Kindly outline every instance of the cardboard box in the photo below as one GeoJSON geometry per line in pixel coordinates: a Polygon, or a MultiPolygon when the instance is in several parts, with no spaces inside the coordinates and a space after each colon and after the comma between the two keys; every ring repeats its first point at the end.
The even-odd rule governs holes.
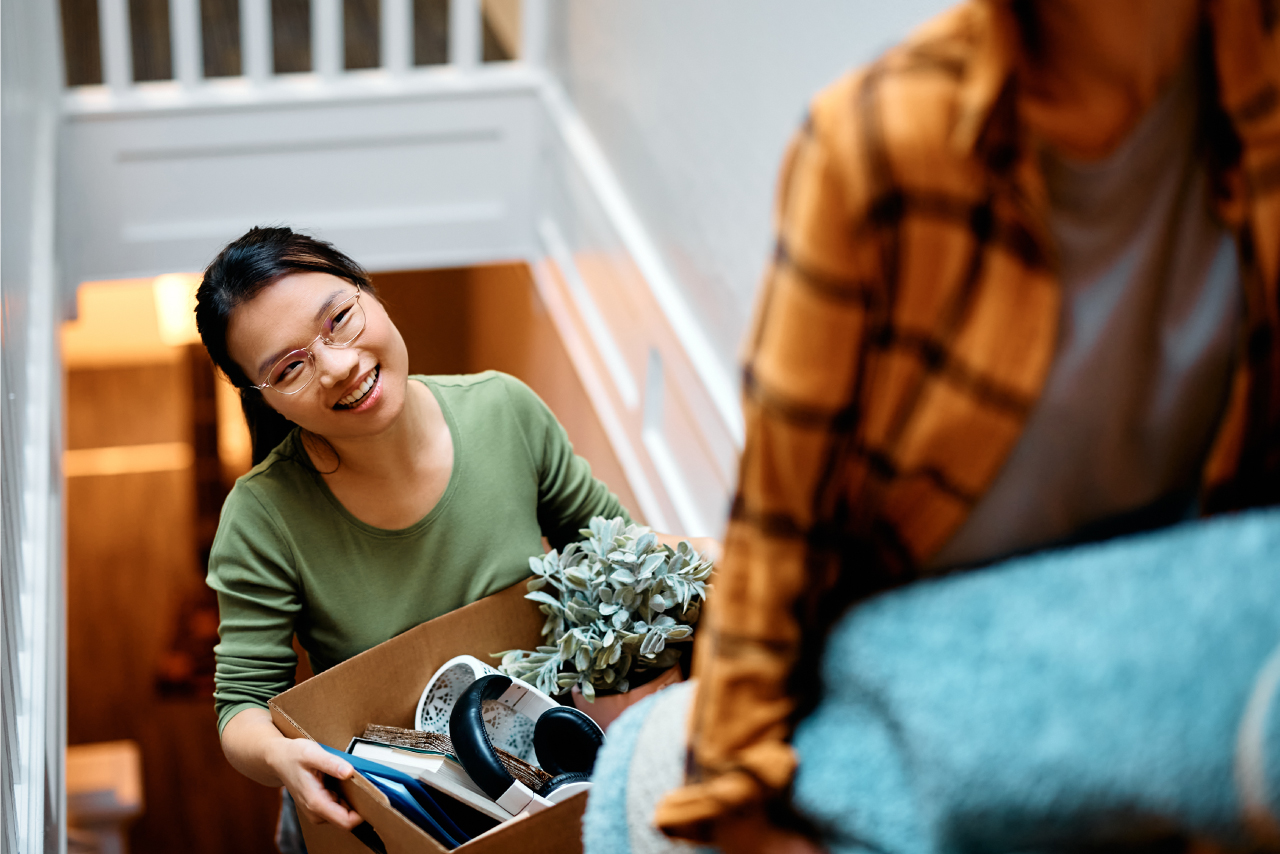
{"type": "MultiPolygon", "coordinates": [[[[280,694],[269,703],[275,725],[288,737],[308,738],[341,750],[370,723],[410,728],[419,696],[437,667],[456,655],[469,654],[487,662],[491,653],[517,648],[532,649],[541,641],[540,630],[545,618],[524,596],[527,588],[523,582],[410,630],[280,694]]],[[[455,850],[468,854],[571,854],[582,851],[581,820],[587,797],[585,793],[538,814],[509,821],[455,850]]],[[[340,785],[349,804],[373,826],[389,854],[433,854],[446,850],[391,807],[385,796],[357,774],[340,785]]],[[[352,834],[331,825],[313,825],[304,819],[300,821],[310,854],[368,854],[369,849],[352,834]]]]}

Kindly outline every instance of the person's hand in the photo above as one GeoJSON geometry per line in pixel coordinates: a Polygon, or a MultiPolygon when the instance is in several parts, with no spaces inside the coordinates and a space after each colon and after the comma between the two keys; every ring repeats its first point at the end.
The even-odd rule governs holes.
{"type": "Polygon", "coordinates": [[[273,745],[268,763],[293,797],[299,814],[314,824],[330,823],[350,831],[363,822],[363,818],[338,799],[334,792],[325,786],[325,775],[344,781],[352,776],[354,769],[349,763],[325,751],[316,743],[306,738],[284,739],[273,745]]]}

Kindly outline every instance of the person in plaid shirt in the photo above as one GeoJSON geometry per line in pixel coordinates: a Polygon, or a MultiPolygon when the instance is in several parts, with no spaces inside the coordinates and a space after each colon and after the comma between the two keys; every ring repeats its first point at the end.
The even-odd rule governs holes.
{"type": "Polygon", "coordinates": [[[655,823],[669,835],[741,851],[806,846],[802,839],[779,830],[796,761],[788,741],[796,721],[812,709],[825,632],[850,604],[895,585],[1052,545],[1131,532],[1200,515],[1278,502],[1280,483],[1280,4],[1272,0],[970,0],[926,25],[903,44],[818,95],[786,155],[779,184],[774,257],[759,297],[743,370],[747,437],[721,565],[697,641],[686,782],[660,802],[655,823]]]}

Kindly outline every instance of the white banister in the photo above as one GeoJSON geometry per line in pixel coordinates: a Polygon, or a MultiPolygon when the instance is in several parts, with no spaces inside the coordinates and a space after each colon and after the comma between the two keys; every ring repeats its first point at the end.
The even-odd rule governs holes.
{"type": "Polygon", "coordinates": [[[132,82],[132,57],[127,0],[99,0],[99,13],[101,48],[103,63],[103,82],[111,89],[120,91],[129,87],[132,82]]]}
{"type": "Polygon", "coordinates": [[[472,70],[480,63],[482,42],[481,9],[480,0],[449,0],[449,63],[460,70],[472,70]]]}
{"type": "Polygon", "coordinates": [[[523,0],[522,16],[522,29],[521,60],[534,67],[540,67],[545,63],[548,19],[547,0],[523,0]]]}
{"type": "Polygon", "coordinates": [[[342,0],[312,0],[311,9],[311,34],[312,66],[313,72],[325,79],[333,79],[341,73],[344,67],[344,52],[342,18],[343,12],[342,0]]]}
{"type": "Polygon", "coordinates": [[[184,86],[188,87],[198,85],[203,76],[203,54],[201,37],[199,0],[169,0],[170,20],[174,79],[184,86]]]}
{"type": "Polygon", "coordinates": [[[382,68],[393,75],[399,75],[409,71],[413,63],[413,24],[411,0],[382,0],[381,8],[380,49],[382,68]]]}
{"type": "Polygon", "coordinates": [[[240,0],[240,35],[242,68],[240,73],[255,83],[264,83],[270,78],[273,68],[273,56],[270,0],[240,0]]]}

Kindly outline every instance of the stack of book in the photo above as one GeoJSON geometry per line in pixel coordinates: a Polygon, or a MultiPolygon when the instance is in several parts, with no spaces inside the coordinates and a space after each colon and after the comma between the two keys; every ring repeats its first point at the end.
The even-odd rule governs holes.
{"type": "MultiPolygon", "coordinates": [[[[448,736],[370,724],[362,736],[350,740],[346,753],[355,768],[381,790],[398,810],[450,850],[513,817],[476,785],[457,760],[448,736]]],[[[512,775],[537,791],[550,777],[547,773],[498,749],[499,758],[512,775]]]]}

